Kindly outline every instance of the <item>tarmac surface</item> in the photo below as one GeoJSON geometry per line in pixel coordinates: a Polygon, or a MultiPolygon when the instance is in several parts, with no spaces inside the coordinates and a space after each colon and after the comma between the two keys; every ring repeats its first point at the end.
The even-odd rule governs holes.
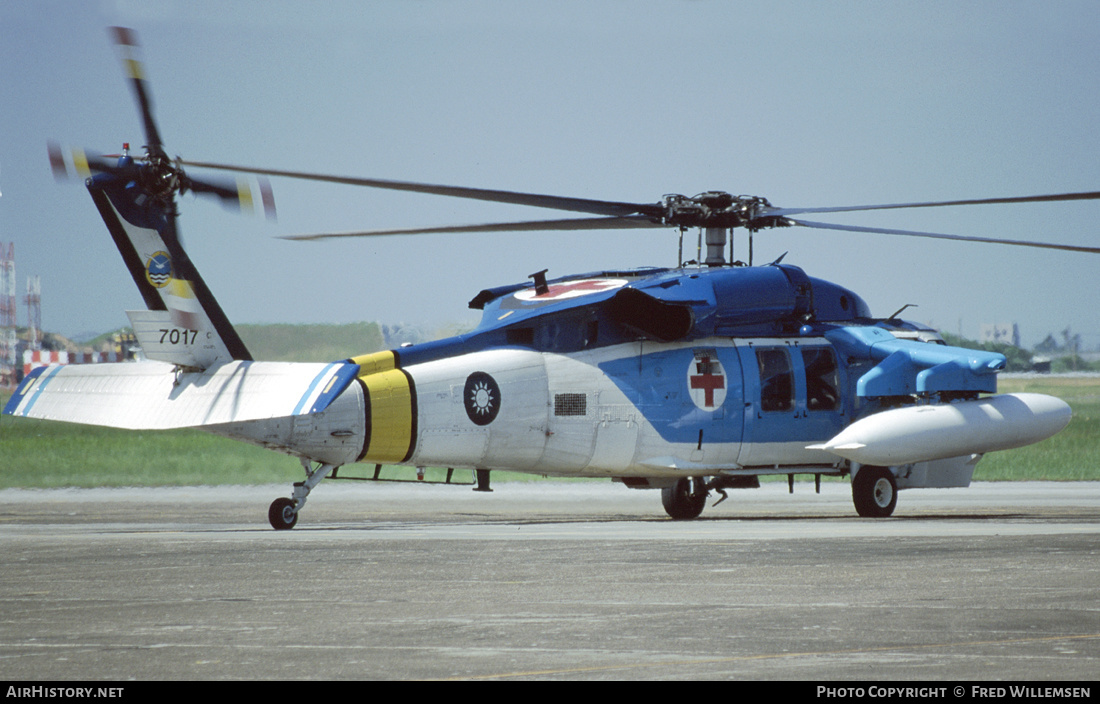
{"type": "Polygon", "coordinates": [[[847,483],[797,483],[792,497],[785,482],[735,492],[696,521],[674,522],[665,516],[656,491],[634,491],[610,482],[500,483],[488,494],[460,487],[325,482],[313,492],[295,530],[275,532],[266,525],[267,505],[290,487],[56,490],[0,490],[0,673],[5,679],[38,681],[388,679],[707,679],[896,682],[933,679],[947,686],[984,681],[1094,680],[1100,669],[1100,483],[978,483],[967,489],[903,491],[893,518],[856,518],[847,483]]]}

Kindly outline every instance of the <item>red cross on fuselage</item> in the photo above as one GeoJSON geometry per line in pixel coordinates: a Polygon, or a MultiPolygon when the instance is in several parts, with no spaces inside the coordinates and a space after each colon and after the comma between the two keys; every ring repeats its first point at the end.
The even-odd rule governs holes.
{"type": "Polygon", "coordinates": [[[714,407],[714,391],[717,389],[724,389],[724,375],[716,375],[712,373],[713,364],[708,356],[702,356],[696,365],[699,376],[690,376],[690,387],[693,389],[703,389],[705,395],[704,402],[704,406],[709,408],[714,407]]]}

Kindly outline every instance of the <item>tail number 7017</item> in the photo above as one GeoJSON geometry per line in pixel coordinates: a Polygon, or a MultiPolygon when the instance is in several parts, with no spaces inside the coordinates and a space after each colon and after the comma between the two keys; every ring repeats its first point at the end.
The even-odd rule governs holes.
{"type": "Polygon", "coordinates": [[[161,345],[166,343],[174,345],[178,344],[189,345],[193,345],[199,331],[175,328],[170,329],[159,329],[161,334],[160,341],[161,345]]]}

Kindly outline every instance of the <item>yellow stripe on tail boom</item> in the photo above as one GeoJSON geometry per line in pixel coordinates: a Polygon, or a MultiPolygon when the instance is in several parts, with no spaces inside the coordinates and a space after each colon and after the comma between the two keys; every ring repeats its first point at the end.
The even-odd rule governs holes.
{"type": "Polygon", "coordinates": [[[361,461],[380,463],[397,463],[405,461],[412,455],[415,441],[416,411],[415,391],[413,381],[407,373],[398,368],[395,352],[387,351],[357,357],[350,360],[360,366],[359,380],[364,387],[367,403],[367,441],[361,461]]]}

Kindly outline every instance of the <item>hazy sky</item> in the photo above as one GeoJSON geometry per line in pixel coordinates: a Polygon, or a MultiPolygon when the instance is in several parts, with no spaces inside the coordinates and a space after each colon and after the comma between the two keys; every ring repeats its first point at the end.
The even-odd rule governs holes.
{"type": "MultiPolygon", "coordinates": [[[[139,32],[159,126],[169,153],[192,159],[635,202],[712,190],[765,196],[776,206],[850,205],[1100,190],[1100,2],[712,2],[705,1],[451,2],[429,0],[390,2],[1,0],[0,16],[0,242],[15,242],[20,296],[30,273],[42,277],[43,326],[69,335],[118,328],[141,301],[83,185],[53,181],[45,154],[48,139],[107,153],[143,139],[134,102],[105,27],[124,24],[139,32]]],[[[273,225],[185,195],[179,224],[193,258],[232,320],[239,322],[340,322],[366,320],[434,325],[478,319],[465,305],[480,289],[515,282],[547,267],[552,277],[607,268],[676,264],[675,230],[405,237],[301,244],[275,239],[276,235],[559,217],[556,212],[273,178],[280,219],[273,225]]],[[[1069,327],[1090,347],[1100,346],[1100,256],[792,228],[762,232],[755,239],[757,264],[782,255],[811,274],[854,288],[881,317],[911,302],[907,317],[975,337],[982,323],[1017,322],[1027,345],[1069,327]]],[[[1100,202],[970,207],[814,217],[849,224],[1098,245],[1100,202]]]]}

